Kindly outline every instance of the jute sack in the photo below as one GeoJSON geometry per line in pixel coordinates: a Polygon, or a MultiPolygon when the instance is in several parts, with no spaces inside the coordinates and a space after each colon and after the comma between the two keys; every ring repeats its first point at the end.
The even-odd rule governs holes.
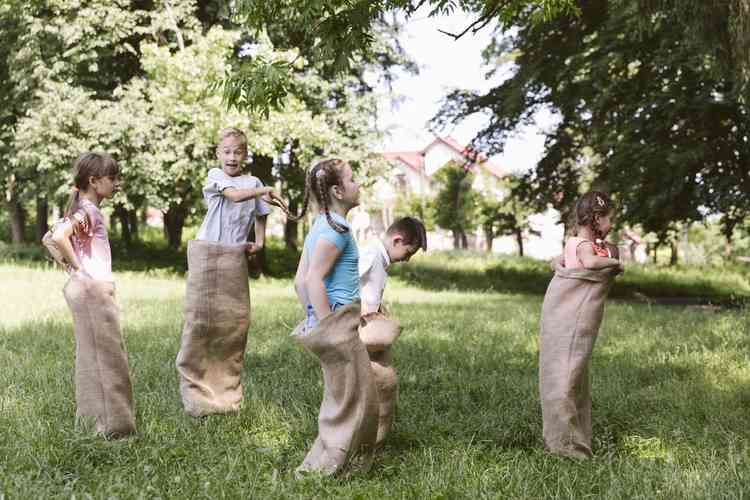
{"type": "Polygon", "coordinates": [[[539,378],[543,421],[543,435],[546,448],[553,453],[574,458],[587,459],[592,455],[591,448],[592,433],[589,370],[591,356],[603,315],[604,304],[614,277],[612,270],[565,269],[558,264],[545,296],[542,308],[540,340],[539,378]]]}
{"type": "Polygon", "coordinates": [[[246,250],[244,244],[230,245],[207,241],[191,240],[188,244],[188,275],[184,309],[185,321],[176,365],[180,381],[180,391],[185,412],[194,417],[239,411],[243,398],[243,390],[241,380],[250,316],[250,304],[246,250]]]}
{"type": "Polygon", "coordinates": [[[375,312],[363,316],[359,332],[362,341],[369,352],[374,353],[381,352],[390,348],[400,335],[402,329],[399,322],[390,318],[385,314],[381,312],[375,312]]]}
{"type": "Polygon", "coordinates": [[[369,353],[370,357],[370,365],[378,395],[379,405],[379,415],[377,435],[375,446],[377,448],[381,446],[390,432],[393,425],[393,421],[395,417],[395,411],[398,392],[398,378],[397,373],[393,365],[393,357],[390,349],[376,353],[369,353]]]}
{"type": "Polygon", "coordinates": [[[378,430],[378,400],[377,389],[374,383],[368,354],[358,335],[360,310],[357,303],[344,306],[325,318],[310,333],[298,328],[295,337],[307,350],[319,359],[323,373],[324,391],[318,422],[318,434],[312,447],[297,471],[317,471],[329,474],[339,472],[354,454],[361,453],[367,459],[372,456],[378,430]]]}
{"type": "Polygon", "coordinates": [[[376,447],[380,447],[392,428],[395,412],[398,390],[398,380],[397,373],[393,365],[393,358],[391,350],[392,345],[399,336],[402,329],[398,321],[390,318],[383,312],[369,313],[362,317],[359,333],[362,341],[368,350],[374,380],[378,391],[379,407],[379,420],[376,447]]]}
{"type": "Polygon", "coordinates": [[[73,274],[63,289],[63,294],[72,312],[76,344],[75,367],[76,417],[77,425],[85,429],[92,427],[96,432],[108,437],[118,437],[136,433],[132,391],[127,356],[120,331],[119,311],[114,298],[114,284],[93,279],[80,272],[73,274]]]}

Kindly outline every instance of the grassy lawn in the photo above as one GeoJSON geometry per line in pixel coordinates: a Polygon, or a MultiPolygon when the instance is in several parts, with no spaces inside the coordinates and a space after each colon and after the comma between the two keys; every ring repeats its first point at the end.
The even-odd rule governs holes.
{"type": "MultiPolygon", "coordinates": [[[[314,440],[322,387],[318,363],[286,336],[300,316],[289,279],[264,279],[250,283],[254,310],[245,365],[245,406],[238,416],[194,420],[181,413],[174,359],[179,346],[185,279],[179,273],[118,271],[116,279],[135,397],[139,435],[129,440],[109,442],[74,432],[73,337],[70,316],[61,293],[65,276],[40,266],[0,263],[0,498],[387,498],[748,498],[750,494],[750,319],[745,308],[727,308],[717,313],[693,307],[659,306],[618,299],[608,304],[593,361],[595,459],[585,464],[549,456],[542,451],[540,410],[537,397],[537,338],[540,307],[549,274],[542,265],[521,260],[491,261],[422,258],[400,270],[386,292],[392,311],[403,323],[405,331],[394,350],[401,383],[395,430],[370,473],[332,479],[313,477],[295,482],[293,472],[314,440]]],[[[697,297],[709,292],[723,298],[750,293],[746,275],[727,271],[695,272],[700,281],[696,286],[688,269],[648,280],[651,272],[635,270],[623,282],[658,297],[666,289],[697,297]]]]}

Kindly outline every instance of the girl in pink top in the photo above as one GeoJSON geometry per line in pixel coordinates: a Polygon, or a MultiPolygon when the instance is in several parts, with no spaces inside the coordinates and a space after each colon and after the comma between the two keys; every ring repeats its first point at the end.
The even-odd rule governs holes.
{"type": "Polygon", "coordinates": [[[614,268],[621,273],[624,269],[618,258],[617,248],[604,240],[611,229],[614,209],[613,204],[607,194],[599,191],[591,191],[581,196],[574,209],[574,236],[570,237],[566,242],[563,255],[563,263],[565,268],[582,268],[596,270],[608,268],[614,268]]]}
{"type": "Polygon", "coordinates": [[[71,310],[76,341],[75,364],[76,420],[78,426],[109,438],[126,436],[136,432],[131,383],[127,358],[121,334],[112,273],[111,255],[106,226],[99,208],[102,201],[113,197],[119,183],[117,164],[109,155],[89,152],[81,155],[74,165],[74,188],[65,216],[43,240],[55,258],[59,259],[71,276],[62,292],[71,310]]]}

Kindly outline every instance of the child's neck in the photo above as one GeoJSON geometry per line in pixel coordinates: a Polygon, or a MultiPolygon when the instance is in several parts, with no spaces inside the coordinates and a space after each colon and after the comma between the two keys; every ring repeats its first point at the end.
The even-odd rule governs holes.
{"type": "Polygon", "coordinates": [[[340,203],[333,202],[329,209],[331,212],[335,213],[344,218],[346,218],[350,210],[355,207],[351,206],[346,206],[340,203]]]}
{"type": "Polygon", "coordinates": [[[587,227],[581,227],[578,231],[578,237],[582,238],[586,240],[589,240],[593,242],[597,237],[591,229],[587,227]]]}
{"type": "Polygon", "coordinates": [[[86,199],[96,206],[98,208],[101,202],[101,198],[97,194],[94,189],[90,189],[82,192],[80,194],[81,197],[86,199]]]}

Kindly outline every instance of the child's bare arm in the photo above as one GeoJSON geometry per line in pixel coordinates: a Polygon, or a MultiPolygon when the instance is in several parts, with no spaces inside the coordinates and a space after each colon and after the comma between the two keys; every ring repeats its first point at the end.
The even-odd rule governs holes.
{"type": "Polygon", "coordinates": [[[595,254],[593,246],[590,242],[583,242],[576,248],[577,255],[584,268],[593,270],[597,270],[611,268],[615,268],[620,271],[622,271],[622,266],[619,260],[607,257],[602,257],[595,254]]]}
{"type": "Polygon", "coordinates": [[[74,228],[73,224],[70,220],[66,220],[58,225],[52,236],[52,240],[59,250],[66,262],[74,272],[81,270],[81,266],[75,254],[70,238],[74,232],[74,228]]]}
{"type": "Polygon", "coordinates": [[[342,251],[332,243],[321,238],[316,243],[309,260],[304,282],[310,304],[312,305],[315,312],[316,317],[320,320],[329,315],[331,311],[327,296],[324,279],[330,272],[342,251]]]}
{"type": "Polygon", "coordinates": [[[273,187],[265,187],[249,188],[243,188],[227,187],[221,192],[224,197],[234,202],[241,202],[260,196],[266,195],[272,192],[273,187]]]}
{"type": "Polygon", "coordinates": [[[267,216],[263,215],[256,215],[255,220],[255,242],[248,242],[247,247],[247,253],[253,254],[261,251],[264,246],[265,237],[266,223],[267,216]]]}
{"type": "Polygon", "coordinates": [[[307,258],[304,249],[294,278],[294,287],[299,301],[303,308],[305,308],[309,302],[308,294],[306,290],[305,281],[305,277],[307,273],[307,258]]]}

